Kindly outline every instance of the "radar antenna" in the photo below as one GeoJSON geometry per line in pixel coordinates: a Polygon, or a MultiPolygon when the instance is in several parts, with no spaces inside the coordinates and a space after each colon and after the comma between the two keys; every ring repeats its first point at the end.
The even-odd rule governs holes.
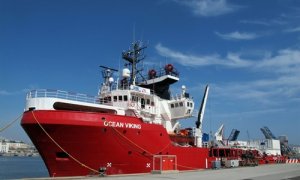
{"type": "Polygon", "coordinates": [[[132,43],[132,45],[130,49],[126,51],[122,52],[122,58],[128,62],[129,63],[127,65],[131,66],[131,73],[130,80],[130,84],[135,85],[136,83],[136,75],[143,69],[137,69],[137,64],[144,59],[145,59],[145,54],[144,56],[143,50],[147,47],[140,44],[143,44],[137,40],[136,42],[132,43]]]}
{"type": "Polygon", "coordinates": [[[98,93],[99,95],[102,94],[106,93],[110,91],[112,87],[112,85],[114,81],[113,77],[112,77],[114,72],[117,72],[118,70],[104,66],[100,66],[98,67],[102,68],[102,75],[104,80],[101,86],[99,93],[98,93]]]}

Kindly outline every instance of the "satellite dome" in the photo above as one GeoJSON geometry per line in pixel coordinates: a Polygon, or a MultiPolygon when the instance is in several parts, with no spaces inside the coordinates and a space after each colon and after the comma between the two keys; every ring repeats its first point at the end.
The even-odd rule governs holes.
{"type": "Polygon", "coordinates": [[[109,77],[109,83],[113,83],[114,81],[113,77],[109,77]]]}
{"type": "Polygon", "coordinates": [[[122,72],[122,77],[125,78],[129,78],[130,76],[130,70],[128,68],[124,68],[122,72]]]}

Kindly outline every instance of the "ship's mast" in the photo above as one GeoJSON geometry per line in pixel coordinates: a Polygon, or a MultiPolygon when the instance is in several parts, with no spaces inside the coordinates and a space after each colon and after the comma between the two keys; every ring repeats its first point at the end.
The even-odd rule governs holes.
{"type": "Polygon", "coordinates": [[[128,62],[131,67],[130,85],[135,85],[136,83],[136,75],[142,70],[138,70],[137,68],[137,65],[140,61],[144,59],[145,57],[143,54],[143,49],[147,48],[145,47],[147,46],[142,46],[140,45],[141,43],[137,41],[133,43],[131,49],[128,50],[123,52],[122,54],[122,58],[128,62]]]}

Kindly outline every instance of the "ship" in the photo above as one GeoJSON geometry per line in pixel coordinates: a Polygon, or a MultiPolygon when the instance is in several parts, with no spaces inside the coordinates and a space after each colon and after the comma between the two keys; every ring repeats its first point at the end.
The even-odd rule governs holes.
{"type": "Polygon", "coordinates": [[[151,69],[144,74],[141,64],[145,57],[145,46],[140,40],[132,43],[129,49],[121,53],[124,61],[124,67],[121,71],[110,67],[100,66],[102,70],[103,80],[97,96],[90,96],[83,94],[58,90],[42,89],[32,90],[27,93],[25,110],[22,117],[21,125],[39,152],[46,166],[51,177],[72,176],[82,176],[102,174],[109,175],[119,174],[148,173],[158,171],[179,171],[205,169],[211,168],[218,159],[234,159],[240,161],[247,159],[260,157],[258,150],[246,150],[239,148],[211,145],[207,142],[207,134],[203,133],[202,128],[204,114],[210,86],[205,87],[204,93],[198,113],[195,109],[195,102],[185,86],[181,87],[180,93],[176,95],[171,94],[170,89],[171,85],[179,81],[179,73],[173,64],[167,64],[156,69],[151,69]],[[194,127],[182,128],[180,122],[196,115],[196,121],[194,127]],[[116,81],[115,73],[120,73],[116,81]]]}

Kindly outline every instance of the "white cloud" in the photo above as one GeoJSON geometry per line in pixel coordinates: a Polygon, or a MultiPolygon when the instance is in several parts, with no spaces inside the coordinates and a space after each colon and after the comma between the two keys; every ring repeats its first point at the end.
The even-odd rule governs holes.
{"type": "Polygon", "coordinates": [[[243,20],[239,21],[240,23],[247,24],[253,24],[267,26],[280,25],[284,25],[289,23],[285,20],[281,18],[274,18],[276,19],[271,19],[255,20],[243,20]]]}
{"type": "Polygon", "coordinates": [[[5,90],[0,90],[0,95],[5,95],[3,96],[7,95],[11,95],[11,93],[5,90]]]}
{"type": "Polygon", "coordinates": [[[17,91],[12,91],[12,92],[5,90],[1,90],[0,88],[0,96],[6,96],[15,95],[27,92],[27,90],[25,89],[17,91]]]}
{"type": "Polygon", "coordinates": [[[270,26],[271,24],[271,23],[266,21],[260,20],[241,20],[240,23],[247,24],[255,24],[259,25],[270,26]]]}
{"type": "Polygon", "coordinates": [[[236,5],[230,4],[225,0],[173,0],[179,4],[180,4],[184,5],[190,8],[195,15],[200,16],[206,16],[204,17],[213,16],[217,16],[233,12],[239,9],[241,7],[236,5]]]}
{"type": "Polygon", "coordinates": [[[300,26],[298,27],[287,29],[284,31],[290,33],[296,32],[300,32],[300,26]]]}
{"type": "Polygon", "coordinates": [[[268,107],[284,107],[285,103],[290,103],[299,99],[300,90],[299,75],[283,75],[276,77],[272,77],[268,79],[260,79],[251,81],[239,82],[222,83],[214,84],[213,87],[215,91],[214,95],[218,98],[230,99],[231,102],[239,101],[244,101],[248,103],[248,104],[255,103],[255,108],[268,107]]]}
{"type": "Polygon", "coordinates": [[[265,70],[269,70],[273,72],[281,73],[286,74],[286,73],[290,74],[299,73],[300,69],[300,49],[282,49],[277,52],[276,55],[274,55],[268,58],[261,60],[259,63],[255,64],[255,68],[259,68],[265,70]]]}
{"type": "Polygon", "coordinates": [[[180,64],[184,66],[200,66],[217,65],[221,65],[231,67],[246,67],[253,63],[252,62],[245,60],[241,59],[238,54],[233,53],[229,53],[228,52],[227,57],[223,58],[218,54],[204,55],[200,55],[198,56],[189,54],[185,54],[181,52],[177,52],[170,49],[158,43],[155,47],[158,53],[162,56],[168,57],[180,64]]]}
{"type": "Polygon", "coordinates": [[[264,52],[265,56],[258,60],[244,59],[241,53],[234,53],[230,52],[224,57],[218,54],[201,55],[197,55],[185,53],[179,51],[175,51],[167,47],[166,47],[159,43],[155,47],[158,53],[162,56],[167,57],[176,62],[184,66],[188,66],[192,67],[197,66],[203,66],[218,65],[233,68],[237,68],[248,67],[254,69],[265,71],[268,70],[272,72],[281,73],[296,73],[300,72],[300,49],[284,49],[280,50],[272,55],[268,52],[264,52]]]}
{"type": "MultiPolygon", "coordinates": [[[[267,52],[265,57],[262,56],[260,60],[254,60],[244,59],[242,53],[229,53],[223,57],[218,54],[213,54],[204,56],[202,55],[196,55],[179,52],[170,49],[160,44],[156,45],[157,52],[161,55],[168,57],[172,60],[184,66],[193,67],[216,65],[231,68],[247,68],[248,73],[263,73],[264,76],[255,80],[248,80],[244,82],[231,82],[214,84],[215,94],[216,96],[234,100],[246,100],[250,102],[258,102],[262,105],[267,105],[271,106],[288,102],[297,101],[300,97],[300,81],[299,83],[300,75],[300,49],[285,49],[279,50],[275,53],[271,54],[267,52]]],[[[195,87],[192,89],[199,89],[199,87],[195,87]]]]}
{"type": "Polygon", "coordinates": [[[223,39],[228,40],[251,40],[255,39],[259,37],[260,36],[255,33],[251,33],[243,32],[234,31],[236,32],[232,32],[230,33],[224,34],[217,32],[214,33],[223,39]]]}

